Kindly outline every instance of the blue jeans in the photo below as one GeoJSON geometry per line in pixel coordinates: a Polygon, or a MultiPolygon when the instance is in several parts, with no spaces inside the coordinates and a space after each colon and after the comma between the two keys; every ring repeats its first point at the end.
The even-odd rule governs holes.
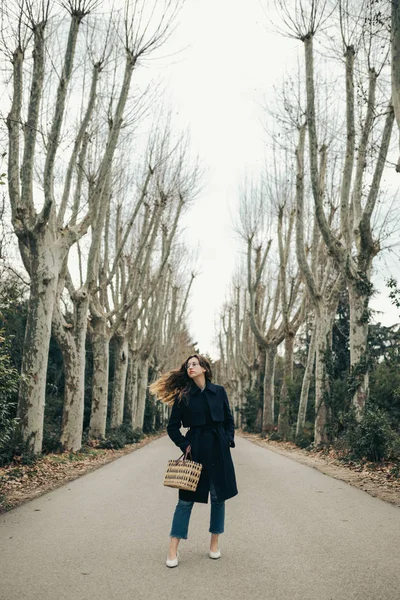
{"type": "MultiPolygon", "coordinates": [[[[182,539],[187,539],[188,535],[188,530],[191,513],[194,502],[190,501],[179,500],[174,513],[170,537],[182,539]]],[[[209,532],[215,534],[222,534],[224,531],[225,509],[225,501],[218,501],[214,485],[210,480],[210,494],[211,502],[210,525],[209,532]]]]}

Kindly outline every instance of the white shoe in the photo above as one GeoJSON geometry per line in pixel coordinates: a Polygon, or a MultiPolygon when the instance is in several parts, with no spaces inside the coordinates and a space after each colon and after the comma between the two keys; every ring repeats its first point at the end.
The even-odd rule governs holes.
{"type": "Polygon", "coordinates": [[[179,560],[179,553],[177,553],[177,555],[175,559],[169,559],[167,558],[166,562],[166,566],[170,568],[177,567],[179,563],[178,558],[179,560]]]}
{"type": "Polygon", "coordinates": [[[219,548],[216,552],[209,551],[209,557],[213,559],[219,559],[221,556],[221,552],[219,548]]]}

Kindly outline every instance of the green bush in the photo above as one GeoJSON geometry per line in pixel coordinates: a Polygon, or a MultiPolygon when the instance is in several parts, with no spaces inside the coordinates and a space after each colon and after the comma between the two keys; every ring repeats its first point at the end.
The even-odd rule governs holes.
{"type": "Polygon", "coordinates": [[[18,463],[24,465],[31,465],[36,463],[40,459],[42,455],[35,453],[28,447],[28,443],[23,442],[15,436],[12,443],[8,449],[8,454],[4,453],[4,458],[7,458],[3,461],[3,465],[12,463],[15,458],[17,458],[18,463]]]}
{"type": "Polygon", "coordinates": [[[400,427],[400,376],[399,361],[388,364],[384,362],[377,364],[371,372],[370,383],[370,397],[374,404],[383,410],[387,413],[393,427],[400,427]]]}
{"type": "Polygon", "coordinates": [[[134,430],[130,424],[125,423],[117,428],[111,429],[107,432],[106,437],[99,442],[99,447],[106,449],[120,449],[129,444],[136,443],[144,437],[143,432],[139,429],[134,430]]]}
{"type": "Polygon", "coordinates": [[[106,437],[100,440],[98,444],[99,448],[110,449],[120,449],[124,447],[126,443],[125,435],[117,430],[111,430],[106,437]]]}
{"type": "Polygon", "coordinates": [[[9,349],[0,330],[0,465],[10,461],[13,453],[12,451],[13,441],[17,430],[18,420],[16,416],[17,394],[19,377],[16,369],[12,366],[9,354],[9,349]]]}
{"type": "Polygon", "coordinates": [[[123,423],[117,430],[121,432],[125,435],[126,443],[129,444],[136,443],[143,439],[144,434],[140,428],[133,429],[131,424],[127,423],[123,423]]]}
{"type": "Polygon", "coordinates": [[[14,453],[13,447],[9,445],[2,448],[0,448],[0,467],[4,467],[6,465],[11,463],[13,459],[14,453]]]}
{"type": "Polygon", "coordinates": [[[314,425],[311,423],[305,423],[304,427],[297,436],[295,434],[293,440],[296,445],[301,448],[307,448],[311,446],[314,441],[314,425]]]}
{"type": "Polygon", "coordinates": [[[21,458],[19,462],[20,464],[25,465],[32,465],[36,463],[41,457],[41,455],[36,453],[31,450],[26,450],[21,453],[21,458]]]}
{"type": "MultiPolygon", "coordinates": [[[[391,446],[389,452],[389,458],[390,460],[399,461],[400,463],[400,435],[395,433],[393,433],[391,446]]],[[[399,467],[400,469],[400,464],[399,467]]]]}
{"type": "Polygon", "coordinates": [[[343,420],[350,410],[351,402],[347,392],[348,386],[346,377],[342,379],[338,378],[330,381],[330,392],[326,398],[326,402],[328,411],[327,420],[327,432],[329,440],[334,440],[341,436],[344,430],[343,420]]]}
{"type": "Polygon", "coordinates": [[[47,422],[44,422],[43,433],[43,438],[42,451],[44,454],[51,453],[55,453],[61,451],[60,433],[61,433],[59,424],[55,424],[47,422]]]}
{"type": "Polygon", "coordinates": [[[82,451],[85,451],[90,447],[89,442],[90,438],[89,433],[89,428],[85,428],[83,429],[82,438],[82,451]]]}
{"type": "Polygon", "coordinates": [[[258,413],[262,405],[260,398],[260,395],[257,389],[246,389],[245,392],[245,402],[241,412],[245,425],[244,429],[249,432],[256,432],[256,425],[258,413]]]}
{"type": "Polygon", "coordinates": [[[59,452],[61,449],[61,444],[60,440],[64,399],[62,395],[47,393],[46,398],[46,402],[44,415],[43,434],[42,453],[50,453],[59,452]]]}
{"type": "Polygon", "coordinates": [[[365,459],[376,462],[389,457],[392,448],[394,435],[387,414],[377,407],[367,404],[363,412],[362,419],[360,423],[355,422],[354,413],[349,415],[345,437],[347,438],[349,450],[352,456],[357,459],[365,459]]]}

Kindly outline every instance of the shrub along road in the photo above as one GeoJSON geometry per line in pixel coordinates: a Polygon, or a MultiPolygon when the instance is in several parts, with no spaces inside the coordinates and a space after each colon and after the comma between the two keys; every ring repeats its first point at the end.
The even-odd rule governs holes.
{"type": "Polygon", "coordinates": [[[165,436],[144,447],[43,496],[0,516],[0,600],[157,600],[167,598],[241,600],[245,598],[269,600],[398,600],[400,595],[400,572],[398,558],[400,531],[400,510],[395,507],[313,469],[240,438],[233,452],[240,494],[226,503],[226,532],[221,538],[222,558],[214,561],[208,558],[208,531],[209,505],[194,505],[188,541],[181,542],[179,568],[166,569],[165,562],[170,524],[178,493],[161,485],[167,459],[179,456],[179,452],[165,436]]]}

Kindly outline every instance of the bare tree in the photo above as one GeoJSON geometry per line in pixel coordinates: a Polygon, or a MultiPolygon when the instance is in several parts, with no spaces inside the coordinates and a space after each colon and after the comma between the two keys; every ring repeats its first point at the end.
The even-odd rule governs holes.
{"type": "MultiPolygon", "coordinates": [[[[51,2],[22,2],[13,16],[17,21],[12,54],[13,78],[12,104],[7,120],[9,135],[9,192],[14,230],[18,238],[22,258],[31,280],[29,306],[24,347],[18,408],[22,437],[34,452],[41,451],[47,362],[51,328],[51,320],[56,297],[59,273],[69,249],[86,231],[90,222],[87,217],[72,227],[64,227],[60,229],[56,213],[54,182],[54,167],[65,113],[68,88],[74,64],[76,43],[81,22],[93,7],[93,2],[82,0],[72,1],[65,6],[70,16],[70,26],[51,124],[46,144],[45,160],[42,173],[44,201],[41,211],[37,212],[34,203],[34,179],[36,152],[45,68],[46,38],[45,33],[49,22],[51,2]],[[29,91],[24,89],[24,66],[29,49],[33,46],[32,71],[29,91]],[[24,99],[29,95],[26,122],[24,126],[24,99]]],[[[82,147],[85,128],[82,120],[80,131],[81,137],[76,139],[76,152],[82,147]]],[[[93,71],[92,90],[95,86],[101,64],[97,64],[93,71]]],[[[85,114],[90,116],[90,97],[85,114]]]]}
{"type": "MultiPolygon", "coordinates": [[[[305,250],[304,233],[304,158],[305,124],[300,127],[299,136],[299,143],[296,151],[297,163],[296,195],[297,201],[296,240],[297,257],[300,269],[307,286],[308,294],[314,310],[314,320],[301,393],[296,431],[296,436],[300,433],[304,425],[309,390],[315,357],[315,415],[314,442],[317,447],[328,442],[326,397],[328,392],[328,380],[326,362],[327,353],[331,346],[331,334],[334,318],[338,304],[342,278],[335,268],[332,259],[327,256],[320,242],[320,237],[318,229],[314,227],[311,249],[311,267],[308,263],[305,250]]],[[[321,150],[319,194],[324,195],[326,160],[326,147],[321,150]]]]}
{"type": "Polygon", "coordinates": [[[311,183],[317,221],[329,254],[333,257],[337,269],[345,278],[349,290],[350,306],[350,341],[351,367],[350,384],[356,413],[359,419],[369,392],[367,338],[369,312],[368,305],[372,290],[370,278],[372,262],[379,249],[379,241],[373,238],[371,219],[376,206],[388,151],[394,116],[393,108],[385,96],[379,99],[377,95],[378,79],[386,64],[386,54],[380,55],[375,48],[378,42],[382,44],[383,28],[377,36],[377,24],[371,16],[371,6],[367,2],[356,5],[342,0],[335,9],[339,24],[334,33],[340,34],[345,61],[345,78],[346,94],[345,99],[346,125],[343,134],[343,165],[340,183],[340,232],[335,233],[324,210],[324,200],[320,184],[321,175],[318,163],[318,153],[321,146],[318,130],[318,118],[315,107],[316,90],[313,41],[318,30],[333,13],[324,0],[301,1],[296,4],[299,10],[293,11],[283,2],[276,0],[291,35],[304,42],[305,59],[307,111],[306,111],[309,146],[309,163],[311,183]],[[357,85],[362,98],[365,77],[355,78],[355,63],[362,74],[367,69],[368,91],[365,97],[365,106],[360,106],[359,123],[357,128],[355,110],[355,90],[357,85]]]}
{"type": "MultiPolygon", "coordinates": [[[[92,318],[101,328],[101,335],[98,340],[103,350],[98,354],[104,357],[108,352],[106,331],[108,331],[108,340],[115,334],[118,338],[119,346],[124,353],[122,362],[117,363],[116,380],[119,384],[114,388],[111,413],[113,427],[119,425],[122,421],[126,373],[128,369],[127,411],[131,425],[142,428],[149,368],[155,346],[159,337],[159,330],[163,321],[163,312],[168,304],[170,294],[173,299],[175,293],[168,276],[173,245],[178,235],[181,216],[197,192],[199,172],[196,162],[191,164],[187,137],[182,137],[177,143],[173,142],[169,125],[164,132],[157,131],[157,141],[150,144],[153,165],[145,177],[145,194],[140,194],[144,209],[135,229],[131,232],[132,218],[127,221],[128,229],[122,229],[120,217],[116,219],[117,233],[116,238],[117,248],[113,266],[104,264],[103,276],[99,278],[98,293],[94,297],[96,301],[92,313],[92,318]],[[120,248],[128,239],[128,231],[130,236],[130,250],[128,255],[121,254],[120,248]],[[106,287],[110,282],[113,305],[112,310],[107,301],[106,287]],[[123,373],[117,372],[120,366],[123,373]]],[[[99,384],[93,385],[90,435],[94,437],[104,435],[106,423],[108,372],[104,365],[101,370],[103,376],[99,384]]],[[[92,329],[92,339],[95,344],[95,330],[92,329]]],[[[108,241],[104,249],[107,255],[108,241]]]]}
{"type": "MultiPolygon", "coordinates": [[[[30,300],[22,368],[18,412],[21,422],[22,437],[36,453],[41,450],[47,360],[52,317],[57,295],[59,275],[71,247],[85,234],[95,218],[99,228],[92,230],[93,243],[89,259],[89,271],[96,265],[101,228],[104,221],[107,180],[120,133],[133,72],[139,61],[163,43],[170,33],[174,19],[181,4],[179,0],[165,2],[161,12],[155,7],[150,13],[142,0],[126,3],[121,35],[125,52],[125,67],[119,94],[109,125],[103,158],[98,163],[98,169],[92,181],[88,182],[88,213],[79,220],[70,218],[65,225],[64,218],[70,205],[72,176],[79,169],[75,179],[77,187],[86,156],[88,124],[91,120],[98,79],[105,57],[93,65],[91,90],[86,95],[86,108],[80,111],[78,133],[73,144],[57,214],[57,189],[55,179],[56,164],[62,152],[61,135],[70,116],[67,109],[69,86],[76,62],[76,50],[81,23],[95,7],[96,2],[89,0],[71,0],[63,6],[70,16],[70,24],[64,52],[49,132],[44,135],[44,161],[39,151],[40,131],[40,116],[43,105],[42,91],[46,73],[53,68],[51,61],[46,59],[47,40],[46,32],[51,24],[50,11],[52,3],[47,0],[27,0],[18,4],[7,15],[14,38],[5,42],[15,44],[9,53],[13,68],[11,109],[7,118],[9,137],[9,191],[14,229],[18,237],[22,259],[31,279],[30,300]],[[41,211],[36,209],[34,200],[36,175],[40,169],[43,186],[44,199],[41,211]],[[32,76],[23,78],[32,61],[32,76]],[[26,60],[31,47],[33,51],[31,62],[26,60]],[[24,112],[25,98],[28,103],[26,122],[24,112]],[[29,87],[25,89],[26,79],[29,87]]],[[[93,277],[89,272],[86,290],[81,290],[82,300],[88,301],[90,282],[93,277]]],[[[75,186],[75,200],[80,201],[80,194],[75,186]]],[[[82,321],[85,308],[81,307],[82,321]]]]}
{"type": "MultiPolygon", "coordinates": [[[[288,278],[288,268],[294,219],[294,213],[283,210],[285,205],[284,190],[278,186],[273,189],[266,186],[262,192],[254,188],[242,197],[240,212],[241,223],[238,229],[247,246],[247,270],[250,324],[258,345],[265,350],[265,367],[263,393],[263,411],[262,430],[264,434],[274,426],[274,384],[275,362],[278,347],[287,337],[287,361],[286,376],[290,378],[290,363],[293,359],[293,336],[300,324],[302,315],[299,290],[300,282],[298,278],[288,278]],[[266,275],[267,258],[271,264],[272,237],[263,243],[267,229],[263,232],[264,219],[267,213],[265,206],[271,207],[275,204],[278,208],[277,228],[278,238],[278,268],[275,277],[271,267],[266,275]],[[288,216],[288,227],[285,235],[283,224],[284,216],[288,216]]],[[[284,395],[280,413],[279,425],[283,434],[287,436],[287,415],[284,395]]]]}

